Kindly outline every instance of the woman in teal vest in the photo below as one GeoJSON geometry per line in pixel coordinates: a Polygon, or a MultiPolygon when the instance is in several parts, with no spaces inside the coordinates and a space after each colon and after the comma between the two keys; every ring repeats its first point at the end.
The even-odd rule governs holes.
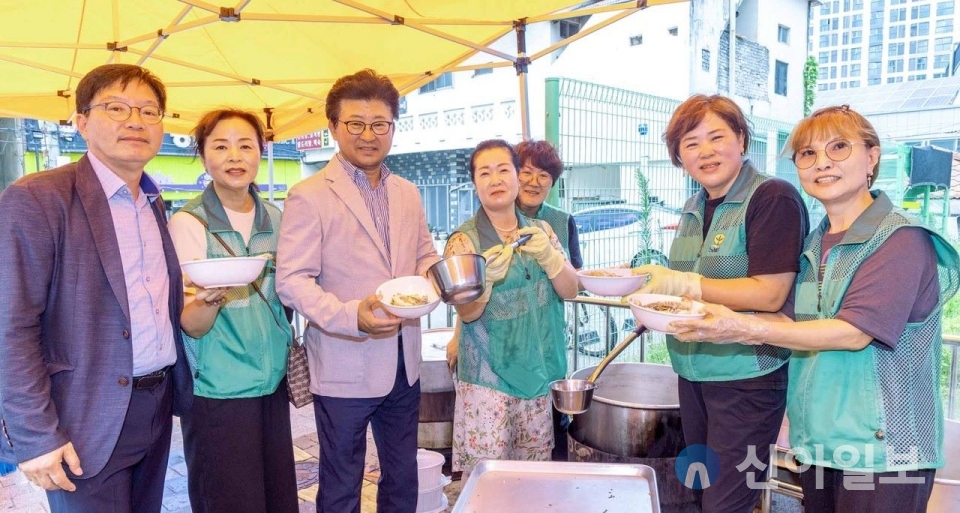
{"type": "MultiPolygon", "coordinates": [[[[798,261],[809,223],[806,208],[796,188],[783,180],[761,174],[744,155],[750,143],[750,128],[740,108],[727,97],[695,95],[678,106],[669,123],[664,137],[674,165],[679,166],[702,187],[683,207],[678,233],[670,249],[670,268],[652,265],[638,268],[652,276],[640,292],[683,295],[726,305],[736,310],[778,312],[787,296],[799,267],[798,261]]],[[[668,335],[667,344],[673,369],[679,374],[680,413],[686,445],[706,445],[719,456],[719,472],[702,492],[701,503],[703,512],[752,512],[761,491],[750,483],[750,476],[736,467],[751,456],[766,462],[782,422],[786,399],[788,351],[771,345],[749,346],[680,343],[668,335]]]]}
{"type": "MultiPolygon", "coordinates": [[[[191,410],[181,418],[191,506],[194,512],[297,512],[298,502],[288,398],[285,382],[287,353],[292,333],[274,286],[274,265],[271,257],[260,277],[251,285],[226,289],[206,289],[189,283],[185,277],[185,304],[181,319],[186,352],[194,378],[194,400],[191,410]]],[[[169,229],[180,260],[276,254],[280,212],[274,205],[261,201],[255,181],[264,142],[264,129],[255,114],[234,110],[216,110],[205,115],[194,130],[197,152],[212,181],[203,192],[171,217],[169,229]]]]}
{"type": "Polygon", "coordinates": [[[821,512],[925,512],[937,468],[944,466],[943,437],[944,418],[939,393],[942,306],[957,291],[960,260],[950,243],[895,207],[883,192],[868,190],[879,171],[880,145],[877,133],[864,117],[845,106],[823,108],[799,123],[788,141],[803,189],[822,203],[828,215],[807,239],[793,295],[781,314],[747,316],[710,304],[706,320],[675,324],[678,339],[737,342],[745,348],[762,341],[792,350],[787,414],[790,420],[790,442],[803,469],[801,477],[806,510],[821,512]]]}
{"type": "Polygon", "coordinates": [[[445,256],[481,252],[493,259],[487,264],[485,292],[477,301],[457,306],[459,337],[453,441],[453,469],[469,473],[480,459],[549,460],[554,441],[548,383],[566,375],[566,343],[563,300],[575,297],[579,289],[577,277],[549,224],[522,216],[516,206],[519,160],[511,145],[503,140],[489,140],[478,145],[470,159],[471,177],[482,207],[450,236],[445,249],[445,256]],[[531,239],[515,252],[505,245],[524,235],[532,235],[531,239]]]}

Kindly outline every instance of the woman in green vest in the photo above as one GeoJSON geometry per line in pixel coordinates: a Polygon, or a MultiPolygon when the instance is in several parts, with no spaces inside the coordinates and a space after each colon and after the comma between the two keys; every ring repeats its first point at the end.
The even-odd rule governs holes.
{"type": "MultiPolygon", "coordinates": [[[[739,311],[778,312],[793,285],[804,238],[810,228],[806,208],[796,188],[786,181],[761,174],[745,156],[751,136],[747,120],[737,104],[727,97],[695,95],[676,108],[664,136],[672,161],[702,187],[683,207],[678,233],[670,249],[669,268],[649,264],[638,269],[652,275],[641,292],[682,295],[722,304],[739,311]]],[[[737,466],[751,456],[767,462],[770,445],[775,442],[782,422],[786,399],[788,350],[769,345],[750,346],[680,343],[668,335],[667,344],[672,366],[679,376],[679,398],[683,431],[686,445],[705,445],[719,456],[719,472],[701,494],[702,511],[723,513],[752,512],[761,492],[737,466]]]]}
{"type": "MultiPolygon", "coordinates": [[[[297,512],[298,504],[288,397],[285,382],[288,347],[293,334],[274,286],[274,265],[271,257],[261,275],[250,286],[205,289],[185,281],[185,305],[181,317],[186,352],[194,380],[194,397],[191,410],[181,418],[190,502],[194,512],[297,512]]],[[[217,110],[204,115],[194,130],[197,152],[212,181],[202,192],[171,217],[169,229],[180,260],[276,254],[280,212],[274,205],[261,201],[255,182],[264,142],[264,129],[255,114],[236,110],[217,110]]]]}
{"type": "Polygon", "coordinates": [[[743,315],[718,305],[708,305],[704,321],[675,324],[678,340],[737,342],[742,348],[766,342],[792,350],[787,412],[790,422],[790,442],[803,471],[801,475],[805,509],[820,512],[925,512],[936,469],[944,465],[943,434],[944,418],[939,394],[942,338],[941,321],[943,304],[958,290],[959,255],[946,240],[894,206],[885,193],[868,189],[879,173],[880,143],[877,133],[864,117],[845,106],[823,108],[799,123],[788,141],[803,189],[823,204],[827,216],[806,240],[794,291],[781,314],[743,315]]]}
{"type": "Polygon", "coordinates": [[[445,256],[467,253],[482,253],[493,260],[487,263],[485,292],[477,301],[458,306],[459,354],[455,377],[456,397],[453,440],[453,469],[469,473],[480,459],[549,460],[554,442],[551,405],[548,384],[566,375],[566,341],[563,300],[577,296],[578,279],[549,224],[525,217],[516,206],[519,160],[511,145],[503,140],[489,140],[479,144],[470,158],[471,176],[482,208],[451,235],[445,249],[445,256]],[[524,235],[532,235],[531,239],[515,252],[507,245],[524,235]]]}

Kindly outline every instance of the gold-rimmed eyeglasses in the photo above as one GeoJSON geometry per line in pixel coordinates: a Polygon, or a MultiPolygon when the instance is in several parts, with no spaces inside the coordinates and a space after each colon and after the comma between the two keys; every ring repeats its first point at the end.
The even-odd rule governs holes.
{"type": "Polygon", "coordinates": [[[164,116],[164,111],[156,106],[151,106],[135,107],[122,102],[115,101],[90,105],[82,112],[86,113],[95,107],[103,107],[106,114],[111,120],[118,121],[125,121],[130,118],[134,109],[138,109],[140,117],[145,123],[154,125],[160,123],[164,116]]]}
{"type": "Polygon", "coordinates": [[[359,121],[338,121],[345,125],[347,132],[353,135],[362,135],[368,126],[375,135],[386,135],[391,129],[394,123],[386,121],[376,121],[370,124],[359,121]]]}
{"type": "Polygon", "coordinates": [[[831,161],[838,162],[846,160],[852,153],[854,145],[867,145],[863,142],[851,142],[844,139],[837,139],[828,143],[823,150],[817,150],[810,147],[802,148],[793,154],[792,160],[797,168],[803,170],[810,168],[816,164],[819,152],[823,152],[831,161]]]}
{"type": "Polygon", "coordinates": [[[553,178],[547,171],[536,171],[526,168],[521,168],[518,174],[518,177],[521,183],[532,185],[535,184],[546,187],[552,186],[553,178]]]}

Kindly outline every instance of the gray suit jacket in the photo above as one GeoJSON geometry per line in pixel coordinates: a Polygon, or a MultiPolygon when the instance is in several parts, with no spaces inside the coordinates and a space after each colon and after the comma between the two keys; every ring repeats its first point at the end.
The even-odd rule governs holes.
{"type": "MultiPolygon", "coordinates": [[[[0,268],[0,289],[5,297],[0,303],[0,420],[4,432],[0,440],[0,458],[15,462],[27,461],[72,441],[84,470],[83,479],[99,474],[115,447],[130,400],[133,359],[130,338],[130,315],[122,266],[109,204],[86,155],[79,162],[22,178],[0,194],[0,243],[5,259],[0,268]]],[[[178,356],[175,372],[175,411],[182,412],[192,397],[192,383],[183,350],[179,321],[182,305],[182,281],[177,257],[168,233],[161,200],[153,203],[161,233],[170,281],[170,310],[178,356]]]]}
{"type": "MultiPolygon", "coordinates": [[[[321,172],[297,184],[290,192],[284,206],[278,248],[276,284],[281,300],[304,315],[309,322],[304,337],[309,359],[312,392],[319,395],[349,398],[385,397],[394,386],[397,361],[397,339],[395,335],[372,337],[358,330],[357,315],[359,302],[376,291],[379,285],[393,278],[421,274],[439,259],[428,230],[419,192],[414,184],[396,175],[390,176],[386,183],[389,208],[390,251],[389,256],[358,188],[338,159],[334,157],[321,172]]],[[[408,383],[412,385],[418,379],[421,354],[420,319],[403,321],[403,351],[408,383]]]]}

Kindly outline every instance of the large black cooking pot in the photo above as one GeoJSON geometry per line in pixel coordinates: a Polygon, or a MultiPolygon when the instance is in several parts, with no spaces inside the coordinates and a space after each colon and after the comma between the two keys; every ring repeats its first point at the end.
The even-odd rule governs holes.
{"type": "MultiPolygon", "coordinates": [[[[679,401],[677,388],[678,376],[670,366],[644,363],[612,363],[597,380],[597,387],[590,406],[585,413],[574,415],[569,432],[571,437],[582,444],[614,455],[639,458],[675,458],[684,447],[679,410],[679,401]]],[[[571,378],[586,379],[595,368],[588,367],[575,372],[571,378]]]]}

